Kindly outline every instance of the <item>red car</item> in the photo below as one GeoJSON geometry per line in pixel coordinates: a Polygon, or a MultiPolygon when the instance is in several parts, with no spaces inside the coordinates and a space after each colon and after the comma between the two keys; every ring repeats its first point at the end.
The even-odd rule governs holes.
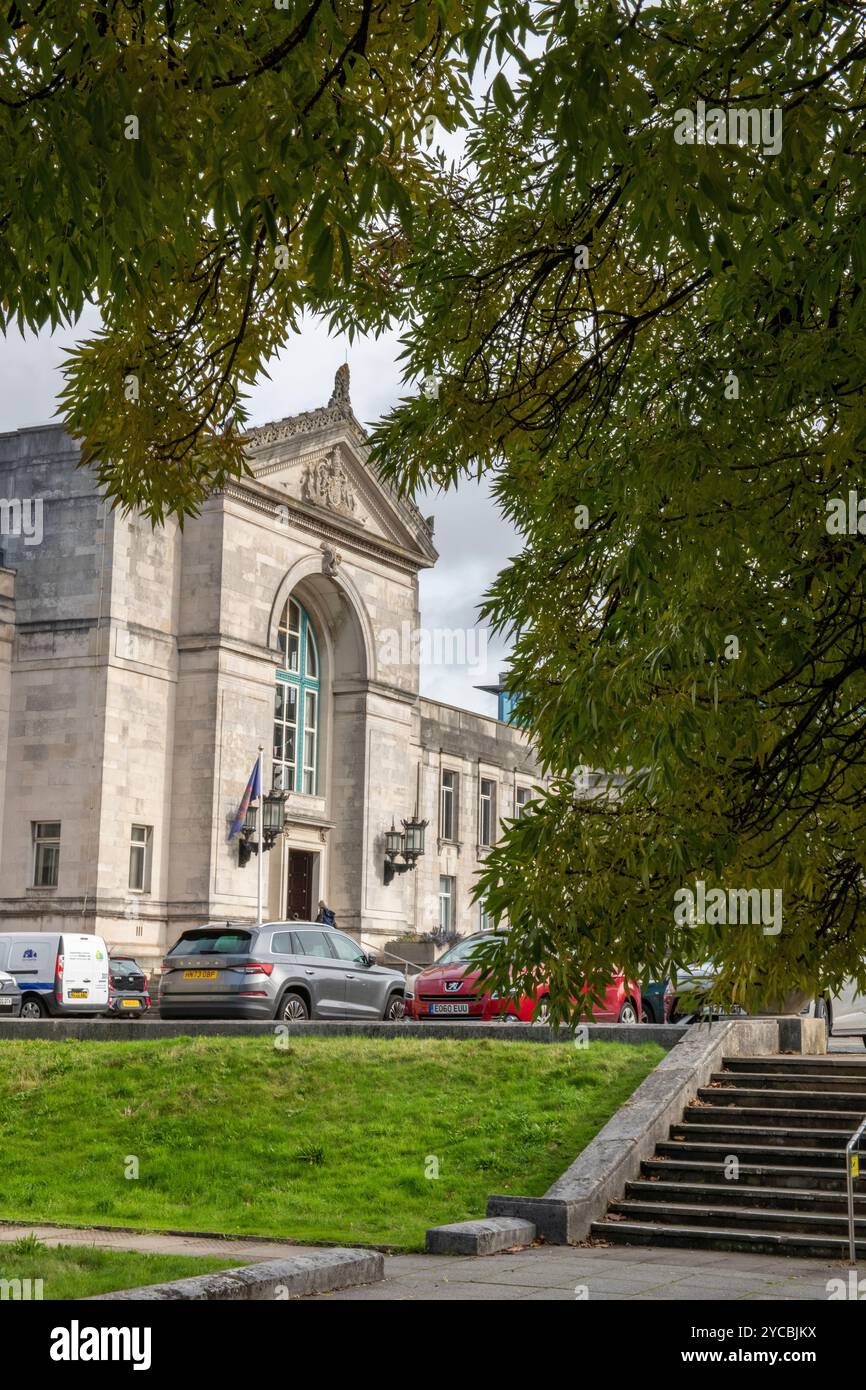
{"type": "MultiPolygon", "coordinates": [[[[434,964],[421,971],[407,986],[405,1000],[405,1018],[427,1021],[443,1018],[466,1018],[484,1021],[531,1022],[535,1013],[536,998],[529,995],[502,997],[476,987],[481,971],[472,967],[472,958],[479,943],[493,939],[491,933],[480,933],[463,938],[434,964]]],[[[604,1005],[593,1003],[593,1022],[639,1023],[641,1016],[641,996],[639,986],[618,974],[606,988],[604,1005]]],[[[546,1002],[547,986],[541,985],[537,997],[540,1003],[536,1021],[545,1021],[547,1012],[546,1002]]]]}

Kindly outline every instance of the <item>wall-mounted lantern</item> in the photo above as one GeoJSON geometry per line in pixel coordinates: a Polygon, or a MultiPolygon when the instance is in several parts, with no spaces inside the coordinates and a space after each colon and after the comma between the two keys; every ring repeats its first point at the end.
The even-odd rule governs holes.
{"type": "Polygon", "coordinates": [[[401,874],[415,868],[417,859],[424,853],[424,831],[429,822],[415,818],[402,819],[403,831],[396,831],[392,817],[392,826],[385,834],[385,852],[384,881],[387,886],[397,874],[401,874]],[[402,859],[402,864],[396,861],[402,859]]]}
{"type": "MultiPolygon", "coordinates": [[[[273,788],[263,797],[262,810],[262,822],[264,850],[269,851],[282,833],[285,825],[285,802],[289,793],[273,788]]],[[[239,866],[244,868],[253,853],[258,853],[258,804],[253,802],[248,808],[241,831],[241,839],[239,845],[239,866]]]]}

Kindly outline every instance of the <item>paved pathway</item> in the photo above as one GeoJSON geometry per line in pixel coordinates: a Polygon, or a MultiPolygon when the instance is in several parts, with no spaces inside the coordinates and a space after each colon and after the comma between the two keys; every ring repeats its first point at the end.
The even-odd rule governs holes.
{"type": "Polygon", "coordinates": [[[827,1280],[847,1276],[847,1270],[837,1263],[793,1260],[784,1257],[621,1247],[541,1247],[513,1254],[473,1258],[401,1256],[386,1260],[386,1279],[378,1284],[317,1296],[316,1302],[326,1298],[357,1301],[571,1301],[578,1299],[634,1301],[681,1300],[727,1301],[828,1300],[827,1280]]]}
{"type": "MultiPolygon", "coordinates": [[[[481,1258],[411,1255],[387,1257],[384,1282],[316,1297],[356,1301],[479,1301],[670,1300],[747,1301],[828,1299],[827,1282],[834,1278],[848,1279],[847,1267],[838,1262],[797,1260],[777,1256],[623,1247],[547,1247],[481,1258]]],[[[82,1244],[152,1253],[217,1256],[249,1263],[311,1252],[311,1248],[287,1243],[21,1225],[0,1227],[0,1244],[31,1233],[49,1244],[82,1244]]]]}
{"type": "Polygon", "coordinates": [[[136,1251],[143,1253],[213,1256],[230,1259],[236,1258],[239,1264],[282,1258],[321,1251],[322,1247],[308,1247],[287,1242],[247,1240],[240,1238],[205,1237],[111,1230],[107,1231],[52,1226],[0,1224],[0,1244],[33,1234],[47,1245],[92,1245],[104,1248],[136,1251]]]}

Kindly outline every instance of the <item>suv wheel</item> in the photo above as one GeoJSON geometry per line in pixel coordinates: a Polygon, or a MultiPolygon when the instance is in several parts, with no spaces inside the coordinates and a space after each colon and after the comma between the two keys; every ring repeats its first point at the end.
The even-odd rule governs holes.
{"type": "Polygon", "coordinates": [[[47,1010],[40,999],[35,996],[30,996],[23,1001],[20,1017],[24,1019],[37,1020],[47,1016],[47,1010]]]}
{"type": "Polygon", "coordinates": [[[280,1002],[278,1017],[285,1022],[307,1021],[310,1017],[309,1009],[303,997],[295,992],[288,992],[280,1002]]]}
{"type": "Polygon", "coordinates": [[[384,1014],[384,1021],[394,1022],[403,1020],[405,1016],[405,1005],[404,996],[397,994],[393,994],[389,997],[384,1014]]]}

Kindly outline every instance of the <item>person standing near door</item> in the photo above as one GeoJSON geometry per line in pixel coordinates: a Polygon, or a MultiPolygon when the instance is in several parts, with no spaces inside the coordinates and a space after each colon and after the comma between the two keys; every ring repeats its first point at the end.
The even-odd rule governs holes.
{"type": "Polygon", "coordinates": [[[327,906],[325,900],[323,899],[319,901],[319,909],[316,921],[329,927],[335,927],[336,920],[334,911],[327,906]]]}

